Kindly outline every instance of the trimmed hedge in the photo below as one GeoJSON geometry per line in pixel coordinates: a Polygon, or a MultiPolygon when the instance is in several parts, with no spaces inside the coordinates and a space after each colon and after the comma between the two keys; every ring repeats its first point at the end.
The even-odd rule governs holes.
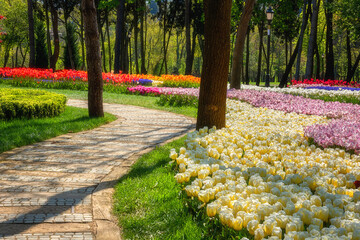
{"type": "Polygon", "coordinates": [[[41,90],[24,90],[18,89],[0,88],[0,119],[10,120],[15,118],[20,119],[40,118],[49,117],[53,117],[58,115],[65,111],[66,100],[66,96],[41,90]]]}

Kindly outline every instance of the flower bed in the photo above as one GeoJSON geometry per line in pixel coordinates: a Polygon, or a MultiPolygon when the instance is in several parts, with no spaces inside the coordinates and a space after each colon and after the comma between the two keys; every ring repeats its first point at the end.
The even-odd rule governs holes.
{"type": "Polygon", "coordinates": [[[349,82],[342,80],[330,80],[312,79],[305,79],[303,80],[298,80],[300,81],[294,80],[292,80],[292,86],[303,87],[301,86],[308,85],[329,86],[337,86],[354,87],[358,88],[360,87],[360,83],[354,82],[349,82]]]}
{"type": "Polygon", "coordinates": [[[198,199],[206,205],[207,213],[210,218],[218,216],[223,224],[237,230],[246,228],[251,235],[255,235],[255,239],[263,239],[271,236],[275,239],[304,239],[308,237],[317,237],[326,236],[328,240],[337,237],[344,239],[360,236],[360,191],[355,189],[355,180],[360,179],[359,155],[352,155],[340,149],[322,149],[310,144],[303,135],[303,128],[308,125],[319,123],[323,124],[329,121],[326,117],[298,114],[291,112],[287,113],[260,107],[254,108],[248,104],[228,99],[227,118],[227,127],[219,130],[205,128],[188,135],[186,146],[180,149],[179,153],[172,151],[169,156],[178,164],[179,173],[175,176],[178,182],[188,184],[185,188],[187,195],[198,199]]]}

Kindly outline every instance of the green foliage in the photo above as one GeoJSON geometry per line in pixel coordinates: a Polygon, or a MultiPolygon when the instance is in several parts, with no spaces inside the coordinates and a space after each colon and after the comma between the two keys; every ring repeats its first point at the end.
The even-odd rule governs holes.
{"type": "Polygon", "coordinates": [[[163,94],[165,95],[160,95],[159,100],[158,98],[157,104],[161,106],[172,106],[177,107],[188,106],[197,108],[198,106],[198,98],[194,96],[185,95],[171,94],[163,94]]]}
{"type": "Polygon", "coordinates": [[[360,37],[360,0],[344,0],[342,1],[337,1],[335,5],[331,8],[336,10],[337,14],[341,17],[337,18],[336,22],[340,25],[343,30],[349,30],[352,36],[353,40],[358,41],[359,41],[360,37]]]}
{"type": "Polygon", "coordinates": [[[46,42],[46,34],[45,30],[44,23],[39,20],[35,22],[35,66],[38,68],[48,68],[48,54],[46,42]]]}
{"type": "Polygon", "coordinates": [[[200,83],[196,83],[187,81],[178,81],[164,80],[162,84],[161,83],[161,87],[170,87],[187,88],[196,88],[200,87],[200,83]]]}
{"type": "Polygon", "coordinates": [[[2,88],[0,91],[0,119],[4,119],[9,120],[17,118],[21,119],[25,118],[29,119],[34,118],[51,117],[56,116],[65,111],[66,97],[63,95],[48,92],[40,90],[28,90],[12,89],[2,88]]]}
{"type": "Polygon", "coordinates": [[[88,110],[72,107],[66,107],[65,112],[56,117],[51,118],[33,119],[17,119],[10,121],[0,120],[0,153],[18,147],[41,141],[71,132],[78,132],[95,128],[109,122],[113,121],[117,118],[111,114],[105,113],[105,118],[90,118],[88,115],[88,110]]]}
{"type": "Polygon", "coordinates": [[[71,61],[69,52],[69,48],[70,48],[72,55],[72,60],[74,64],[74,69],[78,69],[80,66],[80,58],[78,45],[78,41],[76,33],[75,24],[72,22],[67,24],[66,29],[67,27],[67,31],[66,31],[68,35],[65,37],[66,43],[63,54],[64,69],[72,69],[71,61]]]}

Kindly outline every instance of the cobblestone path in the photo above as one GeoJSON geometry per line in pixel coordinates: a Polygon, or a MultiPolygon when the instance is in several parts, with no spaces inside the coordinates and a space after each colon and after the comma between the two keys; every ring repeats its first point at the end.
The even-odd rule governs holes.
{"type": "MultiPolygon", "coordinates": [[[[194,129],[194,120],[180,115],[138,107],[113,104],[104,104],[105,111],[118,116],[118,120],[111,123],[92,130],[79,133],[70,133],[32,145],[22,147],[0,154],[0,240],[7,239],[27,240],[38,239],[120,239],[120,231],[116,224],[116,220],[111,214],[113,187],[119,178],[125,174],[138,157],[158,145],[194,129]]],[[[68,100],[68,106],[87,107],[87,102],[79,100],[68,100]]]]}

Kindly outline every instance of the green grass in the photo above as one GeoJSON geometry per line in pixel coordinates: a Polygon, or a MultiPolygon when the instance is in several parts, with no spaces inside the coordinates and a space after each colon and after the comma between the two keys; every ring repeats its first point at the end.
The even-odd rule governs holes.
{"type": "MultiPolygon", "coordinates": [[[[103,92],[103,96],[104,102],[138,106],[154,109],[166,111],[184,115],[196,118],[197,114],[197,108],[193,107],[189,107],[183,106],[185,107],[161,106],[157,105],[156,102],[158,99],[157,97],[134,95],[122,94],[103,92]]],[[[46,91],[58,93],[63,94],[69,98],[76,99],[80,99],[87,100],[87,91],[70,90],[62,89],[46,89],[46,91]]],[[[6,88],[12,88],[12,86],[4,84],[0,84],[0,88],[8,87],[6,88]]],[[[21,88],[24,89],[35,89],[33,88],[21,88]]]]}
{"type": "Polygon", "coordinates": [[[110,114],[105,114],[105,118],[88,118],[88,109],[83,109],[72,107],[66,107],[65,112],[56,117],[50,118],[44,118],[24,120],[14,120],[10,121],[0,120],[0,153],[11,149],[41,141],[63,134],[71,132],[77,132],[92,129],[116,119],[116,117],[110,114]]]}
{"type": "Polygon", "coordinates": [[[114,200],[115,198],[114,211],[118,217],[120,226],[122,227],[124,239],[192,239],[196,240],[201,239],[239,239],[246,234],[243,231],[237,232],[221,225],[217,218],[210,220],[205,213],[205,208],[197,209],[201,205],[199,201],[189,199],[182,190],[183,186],[177,183],[174,177],[176,172],[175,167],[175,163],[170,165],[169,151],[173,148],[178,149],[184,145],[185,136],[164,146],[158,147],[151,152],[142,156],[138,160],[132,167],[130,172],[119,181],[115,188],[114,200]]]}

